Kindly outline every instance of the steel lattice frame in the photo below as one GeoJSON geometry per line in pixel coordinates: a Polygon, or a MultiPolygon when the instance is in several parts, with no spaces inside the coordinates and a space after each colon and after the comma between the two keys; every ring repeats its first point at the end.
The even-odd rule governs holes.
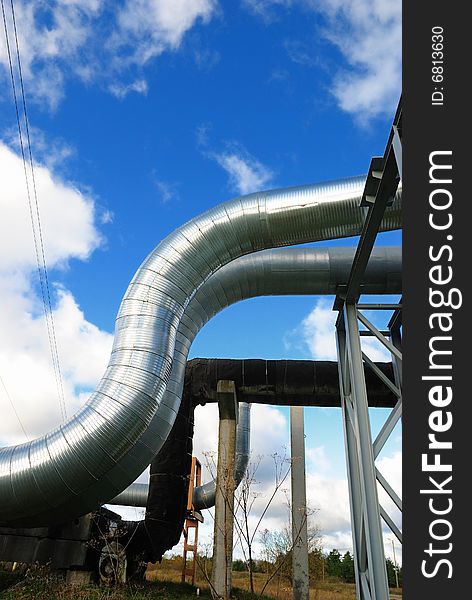
{"type": "Polygon", "coordinates": [[[377,482],[381,485],[401,512],[402,508],[401,500],[375,465],[375,461],[393,429],[400,419],[402,410],[401,381],[401,342],[400,321],[396,320],[390,332],[390,340],[376,329],[361,313],[356,303],[345,303],[337,327],[337,338],[341,397],[349,488],[357,594],[359,600],[387,600],[389,597],[381,522],[381,517],[401,543],[402,539],[401,531],[378,500],[377,482]],[[364,363],[374,370],[399,399],[376,438],[372,441],[364,372],[364,363]],[[362,351],[360,341],[359,321],[391,351],[395,367],[395,382],[390,381],[362,351]]]}
{"type": "Polygon", "coordinates": [[[362,293],[362,278],[374,244],[385,209],[395,192],[401,177],[401,135],[402,111],[400,102],[396,113],[384,156],[372,160],[361,204],[369,207],[347,287],[336,298],[334,309],[339,311],[336,327],[339,375],[346,453],[357,596],[358,600],[388,600],[389,594],[381,520],[385,522],[401,543],[403,534],[378,500],[378,483],[401,512],[402,508],[401,500],[375,465],[375,461],[402,414],[402,400],[401,304],[358,304],[359,298],[362,293]],[[367,393],[364,370],[366,364],[398,398],[397,402],[376,438],[372,441],[367,393]],[[394,370],[394,382],[387,378],[361,349],[361,336],[374,336],[391,353],[394,370]],[[394,311],[386,331],[380,331],[361,313],[362,309],[394,311]]]}

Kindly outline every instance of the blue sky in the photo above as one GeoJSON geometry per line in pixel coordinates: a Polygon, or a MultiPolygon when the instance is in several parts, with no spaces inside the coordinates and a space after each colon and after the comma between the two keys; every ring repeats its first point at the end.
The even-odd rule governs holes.
{"type": "MultiPolygon", "coordinates": [[[[397,0],[260,0],[142,0],[118,3],[95,0],[42,3],[16,0],[15,7],[41,215],[68,414],[82,404],[106,367],[117,308],[128,283],[145,255],[174,228],[210,207],[237,194],[366,173],[372,155],[382,154],[400,91],[401,3],[397,0]]],[[[44,433],[60,419],[38,289],[32,235],[27,212],[25,180],[19,150],[4,33],[0,45],[0,203],[3,212],[0,227],[0,377],[0,406],[5,417],[0,425],[0,443],[22,442],[25,438],[11,405],[11,399],[29,437],[44,433]]],[[[190,356],[289,358],[325,358],[331,351],[325,335],[333,301],[310,298],[259,298],[233,306],[214,318],[197,337],[190,356]]],[[[329,489],[342,489],[345,476],[340,413],[336,410],[307,410],[307,442],[310,476],[329,489]]],[[[256,428],[255,448],[267,455],[287,443],[287,413],[270,409],[261,416],[272,420],[274,436],[265,436],[256,428]]],[[[345,500],[340,520],[331,515],[324,520],[325,545],[346,549],[350,546],[345,500]]],[[[386,464],[399,477],[400,435],[384,452],[386,464]]],[[[398,232],[380,236],[382,244],[400,244],[398,232]]],[[[195,439],[197,450],[204,450],[205,425],[195,439]]],[[[11,47],[14,51],[11,14],[7,11],[11,47]]],[[[317,501],[321,523],[324,510],[322,494],[317,501]]],[[[374,416],[376,429],[385,414],[374,416]]],[[[283,513],[274,513],[274,527],[283,513]]]]}

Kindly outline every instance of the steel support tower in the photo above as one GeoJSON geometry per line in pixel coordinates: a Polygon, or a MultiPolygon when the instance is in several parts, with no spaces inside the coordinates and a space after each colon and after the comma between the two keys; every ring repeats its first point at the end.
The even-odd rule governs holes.
{"type": "Polygon", "coordinates": [[[357,596],[357,600],[388,600],[389,594],[382,530],[382,519],[401,543],[402,535],[395,522],[379,502],[378,485],[382,487],[401,512],[402,501],[376,466],[375,461],[401,416],[402,406],[401,299],[399,304],[360,304],[359,300],[362,294],[362,280],[386,207],[392,202],[402,175],[402,110],[400,101],[397,109],[384,155],[372,159],[361,202],[367,209],[365,224],[359,241],[349,279],[345,289],[339,291],[334,306],[338,313],[336,329],[339,377],[345,441],[357,596]],[[364,368],[364,363],[389,387],[398,400],[374,441],[371,432],[364,368]],[[391,353],[394,370],[394,380],[389,379],[362,350],[361,341],[362,336],[373,336],[391,353]],[[390,311],[391,317],[386,330],[379,331],[363,314],[364,310],[390,311]]]}

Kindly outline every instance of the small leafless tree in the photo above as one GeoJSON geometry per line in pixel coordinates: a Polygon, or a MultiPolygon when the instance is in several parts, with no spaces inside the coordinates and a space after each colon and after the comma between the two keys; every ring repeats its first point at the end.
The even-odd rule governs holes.
{"type": "MultiPolygon", "coordinates": [[[[263,494],[257,490],[259,483],[257,476],[263,457],[259,456],[249,462],[244,476],[235,494],[234,511],[234,522],[236,538],[235,546],[239,544],[248,571],[249,587],[251,592],[255,594],[254,573],[255,560],[254,551],[254,546],[257,540],[263,545],[263,557],[272,568],[267,570],[267,578],[262,587],[261,596],[275,576],[287,576],[291,583],[291,557],[293,547],[297,544],[306,521],[308,518],[308,535],[309,553],[320,546],[321,539],[318,528],[309,523],[315,511],[307,510],[299,530],[295,535],[293,540],[290,517],[290,501],[287,489],[283,487],[291,471],[291,461],[285,452],[272,454],[274,480],[270,492],[262,507],[260,502],[255,502],[263,499],[263,494]],[[287,524],[279,531],[271,532],[266,529],[261,532],[261,525],[274,501],[282,492],[285,496],[285,503],[288,513],[287,524]],[[261,511],[254,526],[250,524],[257,507],[261,511]]],[[[207,467],[210,473],[214,473],[216,469],[214,453],[206,453],[207,467]]]]}
{"type": "Polygon", "coordinates": [[[321,539],[319,528],[311,521],[316,511],[308,509],[305,512],[305,516],[301,523],[298,531],[293,536],[290,517],[291,513],[290,501],[287,501],[288,516],[286,524],[282,529],[275,531],[263,530],[260,535],[260,541],[263,547],[263,554],[268,566],[268,576],[260,594],[262,594],[269,583],[277,576],[286,578],[292,585],[292,557],[293,549],[298,542],[306,522],[308,526],[308,551],[309,555],[321,550],[321,539]],[[272,567],[269,573],[269,564],[272,567]]]}
{"type": "Polygon", "coordinates": [[[255,526],[250,527],[250,517],[253,512],[255,501],[263,495],[255,491],[254,486],[258,484],[256,474],[261,462],[262,456],[250,462],[236,495],[235,510],[235,524],[238,539],[248,570],[250,592],[255,593],[254,580],[254,545],[263,520],[278,494],[282,491],[285,482],[290,472],[291,464],[286,454],[272,453],[274,480],[270,495],[265,502],[255,526]]]}
{"type": "MultiPolygon", "coordinates": [[[[285,454],[275,453],[271,455],[274,473],[274,482],[269,497],[265,502],[255,526],[251,527],[251,517],[254,513],[256,500],[262,498],[262,494],[255,489],[258,484],[257,473],[263,457],[259,456],[249,462],[244,476],[235,494],[234,511],[233,513],[236,537],[235,545],[239,544],[248,572],[250,591],[255,594],[254,577],[254,544],[257,540],[257,536],[262,522],[274,500],[281,491],[290,471],[291,463],[285,454]]],[[[216,471],[216,467],[214,453],[205,454],[208,471],[212,474],[216,471]]]]}

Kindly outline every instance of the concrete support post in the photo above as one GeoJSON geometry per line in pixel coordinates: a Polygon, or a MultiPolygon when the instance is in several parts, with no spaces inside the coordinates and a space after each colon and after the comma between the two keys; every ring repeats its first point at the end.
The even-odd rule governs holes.
{"type": "Polygon", "coordinates": [[[234,513],[234,493],[235,489],[234,474],[238,409],[235,385],[233,381],[218,381],[217,390],[219,413],[219,431],[215,510],[212,583],[214,593],[220,598],[229,600],[231,594],[232,578],[233,535],[234,513]]]}
{"type": "Polygon", "coordinates": [[[307,531],[306,480],[305,459],[304,418],[304,408],[300,406],[290,406],[291,457],[292,533],[293,550],[292,554],[293,576],[293,600],[309,600],[309,595],[308,540],[307,531]]]}

